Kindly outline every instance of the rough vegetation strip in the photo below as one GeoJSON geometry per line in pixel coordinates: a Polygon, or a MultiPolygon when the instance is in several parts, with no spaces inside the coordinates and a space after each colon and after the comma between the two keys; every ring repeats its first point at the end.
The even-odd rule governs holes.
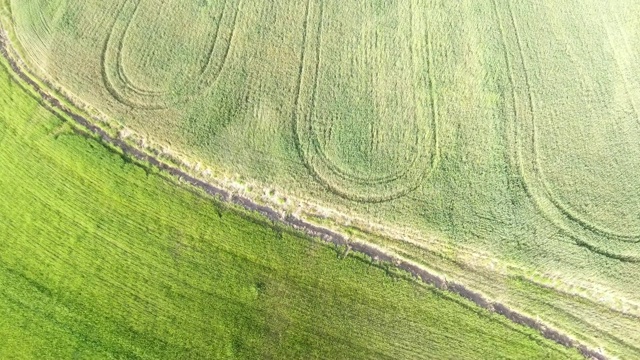
{"type": "Polygon", "coordinates": [[[587,358],[602,360],[608,359],[601,353],[591,349],[585,345],[556,330],[550,328],[530,317],[518,313],[499,303],[488,300],[481,294],[471,290],[460,284],[446,280],[415,264],[405,261],[378,248],[368,244],[350,241],[344,236],[331,230],[317,226],[291,215],[283,216],[280,212],[241,196],[198,179],[175,167],[168,165],[121,140],[108,134],[105,130],[95,125],[88,119],[74,112],[59,100],[49,94],[25,72],[11,56],[8,51],[9,41],[4,31],[0,36],[0,54],[5,57],[15,75],[30,86],[45,101],[56,110],[60,111],[96,136],[105,143],[119,148],[127,155],[165,171],[187,183],[225,201],[238,205],[250,211],[258,212],[272,221],[290,226],[311,236],[320,238],[325,242],[339,246],[346,246],[349,250],[359,252],[371,257],[375,261],[390,263],[425,283],[441,290],[447,290],[460,296],[487,310],[500,314],[512,321],[538,331],[546,338],[569,348],[575,348],[587,358]]]}

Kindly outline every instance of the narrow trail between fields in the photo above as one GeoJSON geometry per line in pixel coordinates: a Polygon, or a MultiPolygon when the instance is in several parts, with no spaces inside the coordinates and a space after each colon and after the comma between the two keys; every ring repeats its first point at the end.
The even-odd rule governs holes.
{"type": "Polygon", "coordinates": [[[376,261],[392,264],[397,268],[407,272],[417,279],[438,289],[454,293],[489,311],[497,313],[518,324],[526,326],[539,332],[546,338],[569,348],[575,348],[588,359],[607,360],[604,355],[558,331],[550,328],[530,317],[518,313],[499,303],[488,300],[482,295],[454,282],[448,281],[415,264],[408,262],[365,243],[351,241],[339,233],[310,223],[292,215],[282,215],[279,211],[196,178],[177,168],[149,155],[119,138],[114,137],[85,117],[75,112],[49,93],[28,74],[14,57],[10,55],[11,44],[4,30],[0,28],[0,52],[7,61],[14,75],[31,87],[54,112],[60,112],[86,129],[105,143],[117,147],[126,155],[164,171],[222,201],[240,206],[247,210],[259,213],[275,223],[283,224],[303,232],[312,237],[321,239],[327,243],[345,247],[349,250],[364,254],[376,261]]]}

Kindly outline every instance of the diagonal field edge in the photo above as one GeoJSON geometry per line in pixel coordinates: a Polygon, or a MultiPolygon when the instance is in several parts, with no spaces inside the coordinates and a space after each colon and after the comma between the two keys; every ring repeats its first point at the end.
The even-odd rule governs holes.
{"type": "Polygon", "coordinates": [[[501,315],[518,324],[528,327],[537,331],[544,337],[568,348],[575,348],[588,359],[607,360],[605,355],[586,346],[555,329],[549,328],[539,321],[510,309],[505,305],[488,300],[481,294],[454,282],[448,281],[432,273],[417,265],[385,252],[372,245],[360,242],[349,241],[346,237],[334,231],[315,225],[291,215],[284,216],[274,209],[257,203],[249,199],[196,178],[177,168],[161,161],[154,157],[149,155],[118,138],[113,137],[104,130],[83,116],[74,112],[55,97],[49,94],[25,72],[9,54],[11,45],[7,35],[4,30],[0,29],[0,53],[7,61],[15,76],[29,85],[48,105],[61,112],[89,131],[103,142],[121,149],[123,153],[166,172],[203,191],[226,202],[240,206],[247,210],[259,213],[275,223],[285,224],[310,236],[321,239],[327,243],[346,247],[351,250],[368,256],[375,260],[392,264],[397,268],[407,272],[417,279],[440,290],[452,292],[472,302],[482,308],[501,315]]]}

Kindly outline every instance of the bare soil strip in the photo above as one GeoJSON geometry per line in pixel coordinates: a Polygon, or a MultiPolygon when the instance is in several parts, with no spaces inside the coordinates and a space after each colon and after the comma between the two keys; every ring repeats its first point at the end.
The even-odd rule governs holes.
{"type": "Polygon", "coordinates": [[[8,62],[15,75],[30,86],[48,105],[61,112],[89,131],[105,143],[121,149],[124,154],[164,171],[193,186],[225,202],[235,204],[247,210],[257,212],[275,223],[284,224],[328,243],[340,246],[346,246],[349,250],[358,252],[371,257],[374,261],[393,264],[397,268],[407,272],[424,283],[459,295],[480,307],[499,314],[514,322],[539,331],[544,337],[569,348],[575,348],[588,359],[607,360],[606,356],[599,352],[589,348],[566,335],[556,330],[550,328],[530,317],[518,313],[499,303],[490,301],[482,295],[454,282],[448,281],[416,265],[389,254],[369,244],[351,241],[341,234],[325,228],[317,226],[291,215],[284,216],[278,211],[269,207],[261,205],[248,198],[241,196],[198,179],[175,167],[165,163],[132,146],[121,139],[112,137],[104,130],[86,118],[74,112],[56,98],[49,94],[24,71],[9,53],[10,42],[3,31],[0,35],[0,52],[8,62]]]}

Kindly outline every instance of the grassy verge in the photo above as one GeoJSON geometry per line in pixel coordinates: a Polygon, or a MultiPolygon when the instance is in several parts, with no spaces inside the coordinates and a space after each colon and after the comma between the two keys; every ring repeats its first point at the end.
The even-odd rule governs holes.
{"type": "Polygon", "coordinates": [[[342,259],[334,249],[203,198],[133,164],[96,141],[76,134],[64,121],[51,114],[12,80],[3,66],[0,76],[0,279],[0,357],[35,358],[392,358],[550,358],[579,357],[575,351],[567,350],[522,327],[473,306],[459,298],[390,275],[366,259],[354,254],[342,259]]]}

